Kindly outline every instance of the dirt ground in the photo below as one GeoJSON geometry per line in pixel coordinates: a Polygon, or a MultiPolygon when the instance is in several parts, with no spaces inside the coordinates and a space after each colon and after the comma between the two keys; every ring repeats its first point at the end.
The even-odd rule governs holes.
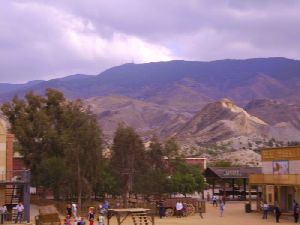
{"type": "MultiPolygon", "coordinates": [[[[201,225],[199,224],[206,225],[249,225],[272,224],[276,224],[275,219],[271,214],[267,220],[262,220],[262,215],[259,213],[245,213],[244,208],[244,203],[238,202],[226,202],[225,209],[223,217],[220,217],[218,208],[214,207],[210,204],[207,205],[207,212],[203,214],[203,218],[202,220],[198,214],[193,216],[186,217],[180,218],[173,217],[165,218],[161,219],[157,217],[155,219],[155,225],[201,225]]],[[[289,218],[285,217],[280,220],[280,224],[293,224],[293,218],[289,217],[289,218]]],[[[127,225],[132,225],[133,223],[131,218],[127,218],[122,224],[127,225]]],[[[114,216],[110,221],[110,225],[118,225],[114,216]]],[[[95,225],[99,225],[96,222],[95,225]]]]}
{"type": "MultiPolygon", "coordinates": [[[[261,213],[245,213],[244,208],[244,202],[226,202],[225,209],[223,217],[220,217],[218,208],[214,207],[210,204],[207,204],[207,212],[202,214],[204,218],[202,220],[198,214],[196,214],[193,216],[185,217],[181,218],[171,217],[161,219],[155,216],[155,225],[217,225],[259,225],[266,224],[264,225],[272,224],[276,224],[275,219],[273,215],[269,215],[269,219],[263,221],[261,213]]],[[[280,219],[280,224],[294,224],[292,217],[284,217],[280,219]]],[[[34,216],[38,214],[38,207],[32,204],[31,209],[31,218],[33,221],[34,216]]],[[[133,225],[132,218],[128,217],[121,225],[133,225]]],[[[118,225],[115,217],[114,216],[110,221],[110,225],[118,225]]],[[[94,225],[98,225],[98,221],[95,221],[94,225]]],[[[86,220],[86,225],[90,225],[89,224],[86,220]]]]}

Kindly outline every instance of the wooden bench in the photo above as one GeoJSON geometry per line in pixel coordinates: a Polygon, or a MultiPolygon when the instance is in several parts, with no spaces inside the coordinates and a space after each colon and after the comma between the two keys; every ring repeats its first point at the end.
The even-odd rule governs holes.
{"type": "Polygon", "coordinates": [[[294,218],[294,214],[291,212],[282,212],[280,218],[281,219],[287,219],[288,220],[290,218],[294,218]]]}

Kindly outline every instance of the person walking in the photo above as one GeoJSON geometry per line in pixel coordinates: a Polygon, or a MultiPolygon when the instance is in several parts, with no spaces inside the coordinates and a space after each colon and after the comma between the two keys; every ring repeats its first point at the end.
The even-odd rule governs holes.
{"type": "Polygon", "coordinates": [[[278,203],[275,203],[275,208],[274,209],[276,221],[276,223],[279,223],[279,220],[281,215],[281,211],[279,207],[278,203]]]}
{"type": "Polygon", "coordinates": [[[298,223],[299,215],[300,207],[299,209],[299,205],[296,201],[293,205],[293,209],[294,221],[296,223],[298,223]]]}
{"type": "Polygon", "coordinates": [[[262,219],[267,219],[268,214],[269,206],[265,200],[262,207],[263,212],[263,216],[262,219]]]}
{"type": "Polygon", "coordinates": [[[199,216],[203,219],[203,217],[202,212],[203,214],[202,206],[203,205],[199,204],[199,209],[198,207],[199,212],[199,216]]]}
{"type": "Polygon", "coordinates": [[[15,223],[19,222],[20,223],[21,223],[23,215],[24,210],[24,206],[23,206],[22,202],[17,203],[19,204],[14,208],[17,212],[17,215],[15,219],[15,223]]]}
{"type": "Polygon", "coordinates": [[[217,199],[216,195],[214,195],[212,196],[212,200],[213,206],[219,207],[218,206],[217,199]]]}
{"type": "Polygon", "coordinates": [[[219,207],[220,212],[220,216],[223,217],[225,206],[225,205],[223,201],[221,201],[219,207]]]}

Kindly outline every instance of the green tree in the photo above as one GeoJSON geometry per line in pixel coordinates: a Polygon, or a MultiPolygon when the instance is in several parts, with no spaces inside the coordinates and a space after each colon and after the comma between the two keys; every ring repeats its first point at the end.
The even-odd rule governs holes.
{"type": "MultiPolygon", "coordinates": [[[[11,132],[15,134],[17,140],[20,146],[19,151],[23,154],[25,163],[31,170],[34,184],[36,180],[37,170],[38,166],[43,159],[51,156],[55,156],[59,157],[63,156],[63,150],[61,146],[60,129],[56,124],[60,124],[60,122],[53,123],[51,112],[47,110],[55,107],[48,107],[52,104],[48,100],[54,101],[53,97],[55,94],[58,98],[54,100],[57,102],[56,108],[61,108],[65,100],[57,91],[49,89],[47,90],[45,98],[34,94],[30,92],[25,95],[25,99],[19,99],[18,97],[14,97],[12,101],[4,104],[1,108],[4,114],[8,119],[11,125],[11,132]]],[[[56,109],[57,111],[62,109],[56,109]]],[[[56,119],[58,122],[59,118],[56,119]]]]}
{"type": "Polygon", "coordinates": [[[196,192],[201,192],[204,188],[205,182],[202,174],[198,167],[193,165],[189,165],[183,161],[181,160],[175,160],[171,162],[171,165],[172,171],[169,177],[168,184],[168,189],[170,193],[180,193],[186,196],[186,194],[190,194],[196,192]]]}
{"type": "Polygon", "coordinates": [[[163,157],[163,147],[156,137],[153,137],[149,146],[146,152],[146,160],[144,161],[145,167],[142,174],[136,178],[135,187],[135,191],[141,194],[148,195],[146,196],[155,195],[160,195],[166,193],[167,173],[166,161],[163,157]]]}
{"type": "Polygon", "coordinates": [[[179,151],[179,146],[174,138],[171,138],[169,139],[165,142],[163,151],[164,155],[168,157],[169,158],[175,158],[180,156],[179,151]]]}
{"type": "Polygon", "coordinates": [[[66,186],[65,180],[67,177],[66,171],[65,164],[64,160],[62,158],[52,157],[51,158],[47,158],[43,159],[39,165],[37,172],[38,171],[37,177],[39,185],[40,184],[45,188],[49,188],[54,191],[53,192],[55,199],[59,199],[61,191],[62,191],[62,187],[65,183],[66,186]]]}
{"type": "Polygon", "coordinates": [[[63,126],[64,128],[62,132],[64,151],[64,158],[69,164],[68,166],[69,172],[72,177],[72,182],[75,188],[78,199],[78,205],[81,206],[81,202],[82,196],[90,196],[94,187],[97,185],[96,178],[100,172],[100,166],[102,159],[102,133],[97,123],[96,117],[92,113],[90,109],[85,107],[81,101],[78,100],[73,102],[69,102],[65,105],[63,115],[63,126]]]}
{"type": "Polygon", "coordinates": [[[114,172],[111,166],[110,161],[106,160],[100,165],[101,169],[100,168],[100,173],[97,178],[96,185],[94,188],[95,197],[96,196],[100,196],[103,198],[106,192],[107,193],[114,195],[120,195],[121,193],[121,186],[120,181],[114,172]]]}
{"type": "Polygon", "coordinates": [[[145,149],[141,139],[132,128],[119,125],[115,133],[113,141],[112,152],[112,158],[111,163],[115,173],[119,178],[122,187],[123,198],[125,206],[128,206],[128,198],[129,193],[133,191],[134,183],[136,180],[135,178],[141,174],[145,168],[145,149]]]}
{"type": "MultiPolygon", "coordinates": [[[[90,195],[94,185],[96,185],[95,178],[99,172],[98,166],[102,158],[102,135],[101,130],[97,124],[96,118],[91,112],[89,108],[85,107],[81,101],[67,101],[61,92],[53,89],[48,89],[43,97],[30,92],[26,94],[24,99],[20,99],[16,97],[10,102],[5,103],[1,108],[4,114],[8,119],[11,125],[11,130],[14,134],[19,144],[21,154],[23,154],[26,165],[31,169],[33,183],[37,185],[41,183],[49,186],[46,181],[41,178],[40,170],[50,169],[49,174],[53,177],[57,176],[57,171],[60,169],[61,161],[65,163],[64,173],[69,175],[64,177],[68,180],[68,186],[63,188],[65,193],[76,193],[80,205],[82,195],[90,195]],[[49,165],[57,165],[57,168],[52,167],[49,165]]],[[[52,185],[52,189],[59,185],[60,179],[52,179],[57,183],[52,185]]]]}
{"type": "Polygon", "coordinates": [[[148,149],[146,153],[147,161],[148,162],[150,167],[155,170],[156,169],[162,169],[164,166],[164,158],[163,160],[164,155],[164,151],[163,147],[156,137],[152,138],[152,139],[148,149]]]}

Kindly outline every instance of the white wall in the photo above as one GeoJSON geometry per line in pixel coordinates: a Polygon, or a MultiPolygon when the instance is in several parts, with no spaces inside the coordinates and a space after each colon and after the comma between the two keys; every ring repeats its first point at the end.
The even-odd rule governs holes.
{"type": "MultiPolygon", "coordinates": [[[[289,173],[292,174],[300,174],[300,160],[290,160],[289,163],[289,173]]],[[[262,163],[262,173],[265,174],[273,174],[273,162],[271,161],[265,161],[263,162],[262,163]]]]}

